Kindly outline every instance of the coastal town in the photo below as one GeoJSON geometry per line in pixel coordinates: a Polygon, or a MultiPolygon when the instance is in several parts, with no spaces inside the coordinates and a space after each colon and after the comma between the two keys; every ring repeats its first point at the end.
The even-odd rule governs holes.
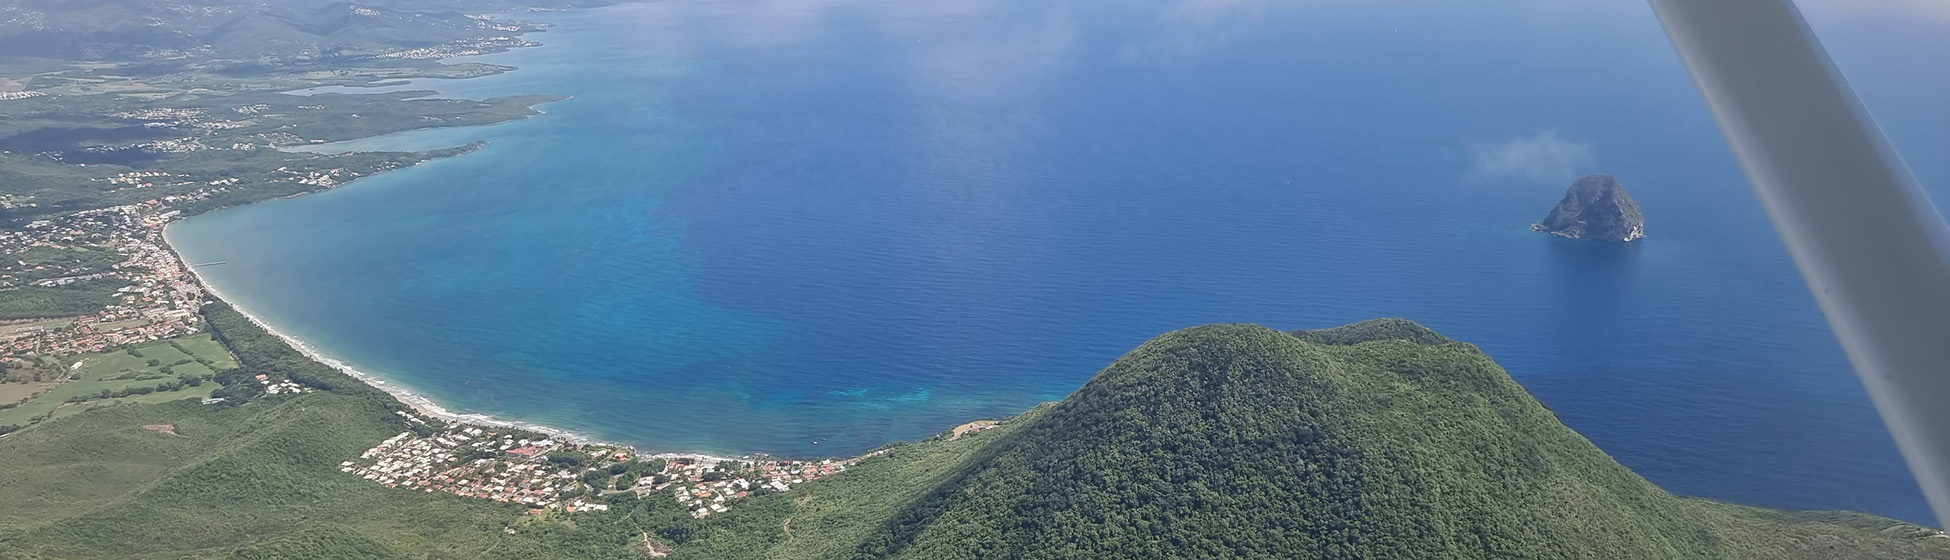
{"type": "MultiPolygon", "coordinates": [[[[374,55],[378,59],[412,59],[435,60],[463,56],[471,56],[491,53],[516,48],[537,46],[541,43],[510,36],[498,36],[489,38],[460,41],[454,43],[396,51],[374,55]]],[[[502,23],[493,25],[495,29],[503,31],[517,31],[524,30],[520,25],[502,23]]]]}
{"type": "MultiPolygon", "coordinates": [[[[98,179],[119,192],[170,186],[169,191],[135,203],[78,211],[32,221],[11,229],[0,229],[0,293],[23,299],[54,300],[38,307],[69,311],[0,321],[0,360],[29,356],[68,356],[199,332],[197,309],[209,300],[189,268],[196,266],[222,266],[224,262],[186,263],[164,243],[164,227],[191,212],[210,209],[217,201],[230,200],[251,187],[237,177],[199,178],[160,171],[131,171],[98,179]]],[[[417,160],[379,160],[354,169],[346,167],[283,166],[271,170],[258,180],[260,185],[290,185],[275,188],[302,193],[333,188],[355,179],[413,164],[417,160]]],[[[33,208],[39,204],[30,197],[0,197],[7,207],[33,208]]],[[[480,148],[479,142],[449,151],[463,153],[480,148]]]]}
{"type": "MultiPolygon", "coordinates": [[[[212,404],[246,398],[234,389],[219,395],[213,385],[200,385],[237,366],[221,345],[212,340],[201,309],[214,300],[193,269],[226,265],[224,261],[186,262],[164,240],[165,226],[188,215],[263,198],[269,193],[298,194],[332,188],[354,179],[423,161],[479,149],[477,143],[459,148],[394,157],[367,158],[345,163],[338,157],[305,157],[246,179],[234,175],[141,170],[104,172],[90,180],[129,203],[61,212],[46,211],[70,204],[35,195],[0,195],[0,210],[16,210],[14,216],[29,216],[0,229],[0,335],[0,435],[56,417],[127,398],[154,402],[183,390],[212,404]]],[[[290,380],[259,375],[254,393],[275,396],[313,391],[290,380]]]]}
{"type": "Polygon", "coordinates": [[[137,204],[82,211],[52,219],[36,221],[14,231],[0,231],[0,259],[11,262],[0,263],[0,293],[36,288],[60,288],[82,283],[120,285],[98,311],[74,316],[19,321],[0,325],[0,359],[26,355],[65,356],[194,333],[201,329],[197,310],[205,300],[203,287],[188,273],[187,266],[162,243],[162,227],[177,214],[161,199],[137,204]]]}
{"type": "MultiPolygon", "coordinates": [[[[871,453],[850,459],[792,460],[750,456],[734,459],[697,455],[667,455],[643,456],[627,446],[571,442],[554,437],[501,427],[454,424],[422,436],[410,430],[384,440],[354,459],[341,462],[339,471],[392,488],[437,492],[525,505],[533,515],[555,510],[570,513],[608,510],[598,497],[631,492],[642,498],[666,493],[697,519],[727,512],[737,501],[766,492],[789,492],[796,485],[842,472],[858,461],[879,454],[871,453]]],[[[429,427],[440,424],[439,420],[400,411],[410,425],[429,427]]]]}

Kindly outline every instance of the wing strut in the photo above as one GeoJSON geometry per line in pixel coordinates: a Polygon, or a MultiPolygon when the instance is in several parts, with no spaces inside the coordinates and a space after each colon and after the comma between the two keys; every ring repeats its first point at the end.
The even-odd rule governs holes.
{"type": "Polygon", "coordinates": [[[1950,521],[1950,257],[1950,230],[1894,152],[1789,0],[1649,0],[1763,205],[1904,456],[1940,522],[1950,521]]]}

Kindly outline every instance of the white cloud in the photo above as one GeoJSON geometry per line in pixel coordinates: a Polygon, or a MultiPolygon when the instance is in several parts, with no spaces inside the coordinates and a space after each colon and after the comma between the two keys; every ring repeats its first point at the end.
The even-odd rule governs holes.
{"type": "Polygon", "coordinates": [[[1510,180],[1517,179],[1540,183],[1553,184],[1567,182],[1587,171],[1594,164],[1589,145],[1563,139],[1553,130],[1545,130],[1529,135],[1515,137],[1499,143],[1471,145],[1474,156],[1474,175],[1487,180],[1510,180]]]}

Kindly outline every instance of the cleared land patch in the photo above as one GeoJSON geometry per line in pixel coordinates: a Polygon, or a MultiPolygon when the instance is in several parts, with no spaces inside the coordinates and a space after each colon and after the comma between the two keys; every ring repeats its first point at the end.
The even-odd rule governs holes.
{"type": "Polygon", "coordinates": [[[144,318],[137,318],[118,321],[113,321],[99,324],[94,327],[97,332],[106,332],[136,327],[148,325],[151,321],[144,318]]]}
{"type": "Polygon", "coordinates": [[[52,418],[59,418],[73,415],[94,408],[126,404],[156,404],[185,399],[201,399],[209,396],[220,386],[212,381],[197,387],[187,387],[182,390],[135,395],[103,400],[93,400],[81,403],[73,403],[65,404],[53,410],[52,418]]]}
{"type": "Polygon", "coordinates": [[[28,383],[0,383],[0,404],[17,402],[51,388],[60,385],[56,382],[28,383]]]}
{"type": "Polygon", "coordinates": [[[197,334],[168,340],[171,344],[213,370],[219,371],[236,368],[238,364],[228,351],[208,334],[197,334]]]}
{"type": "Polygon", "coordinates": [[[0,403],[14,403],[25,396],[33,395],[29,401],[0,411],[0,425],[29,425],[37,419],[67,416],[93,407],[115,403],[158,403],[182,399],[208,397],[218,386],[205,380],[216,372],[237,367],[236,360],[207,334],[197,334],[147,344],[127,349],[73,356],[65,368],[74,378],[35,384],[0,384],[0,391],[13,396],[11,400],[0,397],[0,403]],[[173,390],[157,390],[158,386],[177,385],[173,390]]]}
{"type": "Polygon", "coordinates": [[[952,429],[950,441],[956,440],[967,434],[990,428],[995,426],[1000,423],[995,420],[982,420],[965,423],[957,426],[952,429]]]}

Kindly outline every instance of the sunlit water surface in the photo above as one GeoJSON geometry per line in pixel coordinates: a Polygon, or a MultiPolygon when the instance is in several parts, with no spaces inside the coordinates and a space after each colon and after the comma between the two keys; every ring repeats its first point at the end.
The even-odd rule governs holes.
{"type": "MultiPolygon", "coordinates": [[[[1572,7],[1558,3],[948,0],[675,1],[525,16],[556,22],[539,47],[480,58],[522,70],[486,79],[418,82],[452,96],[546,93],[573,95],[536,118],[484,128],[414,132],[326,148],[438,147],[489,139],[485,151],[376,177],[327,193],[218,212],[173,225],[170,238],[192,261],[229,261],[201,271],[231,299],[330,355],[459,410],[551,425],[657,450],[842,455],[1061,398],[1121,353],[1166,330],[1210,322],[1254,322],[1285,329],[1329,326],[1379,316],[1408,317],[1483,348],[1578,431],[1645,476],[1673,491],[1766,506],[1853,509],[1929,522],[1927,508],[1652,17],[1639,2],[1572,7]],[[1646,210],[1651,238],[1627,247],[1560,240],[1527,231],[1579,173],[1616,173],[1646,210]]],[[[1950,185],[1945,34],[1930,20],[1838,11],[1816,19],[1844,67],[1925,183],[1950,185]]]]}

